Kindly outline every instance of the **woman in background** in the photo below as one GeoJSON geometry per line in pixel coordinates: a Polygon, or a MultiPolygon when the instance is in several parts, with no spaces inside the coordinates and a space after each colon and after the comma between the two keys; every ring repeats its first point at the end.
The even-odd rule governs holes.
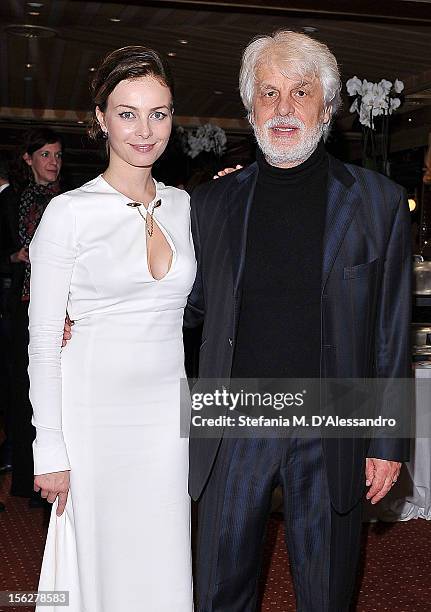
{"type": "Polygon", "coordinates": [[[34,448],[36,488],[53,506],[38,590],[70,591],[69,612],[192,612],[189,500],[187,489],[188,463],[188,440],[180,438],[179,390],[180,378],[185,376],[182,336],[183,311],[194,280],[196,266],[190,232],[189,197],[185,192],[154,181],[151,168],[166,148],[172,127],[173,101],[172,81],[165,61],[151,49],[138,46],[122,48],[107,56],[96,73],[92,86],[94,108],[92,134],[106,139],[110,162],[105,172],[85,185],[51,200],[31,245],[30,366],[31,397],[37,434],[34,448]],[[65,308],[75,323],[73,338],[61,352],[65,308]]]}
{"type": "Polygon", "coordinates": [[[8,207],[10,235],[10,260],[12,264],[11,308],[12,314],[12,397],[13,409],[11,413],[13,447],[12,462],[13,466],[11,490],[12,495],[28,497],[30,507],[41,505],[41,500],[33,491],[33,467],[32,444],[35,434],[31,421],[32,409],[29,401],[28,358],[28,309],[30,293],[30,279],[31,269],[28,256],[28,248],[45,209],[49,202],[59,191],[59,176],[62,164],[62,144],[61,137],[49,128],[35,128],[24,134],[23,143],[17,153],[11,175],[12,186],[14,191],[8,207]]]}

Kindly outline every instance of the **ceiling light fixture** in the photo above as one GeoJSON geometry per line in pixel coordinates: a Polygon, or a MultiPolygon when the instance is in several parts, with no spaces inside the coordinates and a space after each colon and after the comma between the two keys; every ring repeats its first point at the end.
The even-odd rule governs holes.
{"type": "Polygon", "coordinates": [[[183,45],[187,45],[189,41],[185,39],[179,39],[178,42],[179,43],[183,45]]]}
{"type": "Polygon", "coordinates": [[[28,14],[31,16],[39,16],[40,14],[40,12],[34,11],[30,11],[28,14]]]}
{"type": "Polygon", "coordinates": [[[224,92],[220,90],[214,90],[213,94],[214,93],[216,95],[222,95],[224,92]]]}
{"type": "Polygon", "coordinates": [[[28,38],[49,38],[57,36],[57,32],[55,29],[43,26],[36,25],[30,24],[10,24],[4,27],[4,29],[7,33],[12,35],[17,36],[28,38]]]}
{"type": "Polygon", "coordinates": [[[90,67],[89,70],[91,72],[95,72],[96,68],[94,67],[90,67]]]}
{"type": "Polygon", "coordinates": [[[318,28],[313,26],[306,26],[302,28],[303,32],[309,34],[314,33],[318,31],[318,28]]]}
{"type": "Polygon", "coordinates": [[[27,2],[27,5],[32,8],[39,8],[43,7],[43,3],[37,2],[27,2]]]}
{"type": "Polygon", "coordinates": [[[177,54],[174,52],[168,52],[167,56],[168,55],[170,57],[175,57],[177,54]]]}
{"type": "Polygon", "coordinates": [[[26,63],[25,67],[28,69],[32,68],[33,66],[34,65],[30,63],[26,63]]]}
{"type": "Polygon", "coordinates": [[[110,18],[110,21],[116,23],[121,22],[121,19],[119,18],[110,18]]]}
{"type": "Polygon", "coordinates": [[[409,208],[410,212],[413,212],[416,208],[416,200],[413,198],[409,198],[408,201],[409,208]]]}

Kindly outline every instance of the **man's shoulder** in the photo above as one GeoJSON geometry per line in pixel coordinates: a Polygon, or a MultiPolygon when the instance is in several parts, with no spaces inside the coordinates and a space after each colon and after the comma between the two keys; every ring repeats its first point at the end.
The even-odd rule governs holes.
{"type": "Polygon", "coordinates": [[[345,173],[353,179],[352,182],[358,189],[368,192],[372,189],[377,198],[378,192],[399,197],[405,192],[403,187],[390,178],[380,173],[370,169],[364,168],[355,164],[343,162],[331,156],[331,166],[338,170],[343,169],[345,173]]]}
{"type": "Polygon", "coordinates": [[[0,192],[0,201],[1,205],[12,202],[14,202],[18,201],[19,197],[19,196],[17,192],[12,186],[13,185],[8,185],[7,187],[0,192]]]}
{"type": "Polygon", "coordinates": [[[231,173],[225,176],[209,181],[198,186],[194,189],[191,195],[191,205],[202,205],[209,200],[212,205],[226,201],[229,196],[234,193],[243,182],[249,180],[257,170],[257,164],[253,163],[245,168],[231,173]]]}

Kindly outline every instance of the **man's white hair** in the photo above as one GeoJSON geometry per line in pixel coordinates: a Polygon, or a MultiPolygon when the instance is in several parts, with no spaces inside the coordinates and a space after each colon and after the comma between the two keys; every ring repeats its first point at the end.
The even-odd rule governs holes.
{"type": "Polygon", "coordinates": [[[256,80],[256,73],[260,65],[276,64],[283,74],[290,77],[297,76],[304,77],[313,75],[319,79],[322,86],[325,108],[331,111],[331,118],[340,106],[341,100],[340,92],[341,88],[341,82],[339,70],[336,59],[326,45],[304,34],[288,30],[282,30],[270,35],[256,37],[244,50],[239,79],[239,85],[241,98],[250,118],[252,114],[256,80]]]}

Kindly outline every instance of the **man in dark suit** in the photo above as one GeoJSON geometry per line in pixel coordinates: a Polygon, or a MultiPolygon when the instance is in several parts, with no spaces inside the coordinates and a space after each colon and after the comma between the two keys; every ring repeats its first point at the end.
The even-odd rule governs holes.
{"type": "Polygon", "coordinates": [[[23,267],[19,263],[28,259],[26,251],[20,250],[18,232],[18,197],[14,189],[9,183],[9,162],[3,154],[0,158],[0,344],[2,359],[0,367],[0,410],[4,411],[5,438],[0,447],[0,473],[10,471],[12,467],[12,396],[11,392],[12,384],[12,316],[14,304],[14,283],[17,272],[23,267]]]}
{"type": "MultiPolygon", "coordinates": [[[[340,101],[340,79],[336,60],[326,46],[300,33],[281,32],[254,40],[244,52],[240,78],[240,92],[258,143],[257,162],[247,168],[197,188],[192,197],[192,227],[199,270],[184,319],[187,326],[204,322],[199,375],[203,378],[409,378],[410,232],[408,207],[403,189],[381,175],[339,161],[327,154],[322,141],[340,101]]],[[[407,443],[397,439],[324,439],[311,437],[239,439],[224,437],[222,429],[218,438],[190,440],[190,493],[199,503],[196,582],[198,612],[251,612],[256,610],[262,546],[272,491],[279,483],[283,488],[287,543],[299,612],[347,612],[351,600],[358,558],[363,495],[376,504],[396,482],[402,461],[408,460],[407,443]]]]}

